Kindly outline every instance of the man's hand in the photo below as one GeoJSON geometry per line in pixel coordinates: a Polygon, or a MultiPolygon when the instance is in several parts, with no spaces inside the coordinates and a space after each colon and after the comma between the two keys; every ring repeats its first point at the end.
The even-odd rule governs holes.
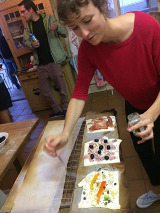
{"type": "Polygon", "coordinates": [[[33,48],[38,48],[39,47],[39,43],[37,42],[31,42],[33,48]]]}
{"type": "Polygon", "coordinates": [[[52,31],[56,31],[58,29],[58,25],[55,23],[54,23],[50,26],[49,30],[52,31]]]}

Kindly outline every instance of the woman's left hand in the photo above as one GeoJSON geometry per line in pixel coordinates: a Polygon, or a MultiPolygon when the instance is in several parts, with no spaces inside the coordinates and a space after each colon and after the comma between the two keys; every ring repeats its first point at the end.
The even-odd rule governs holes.
{"type": "Polygon", "coordinates": [[[128,125],[127,131],[128,130],[130,132],[131,132],[137,129],[144,127],[145,129],[145,130],[141,132],[137,132],[136,135],[137,136],[142,138],[143,139],[139,141],[136,143],[140,144],[148,140],[153,138],[154,134],[153,133],[154,122],[153,124],[152,118],[151,118],[146,114],[144,113],[140,115],[140,116],[142,120],[133,126],[128,125]]]}

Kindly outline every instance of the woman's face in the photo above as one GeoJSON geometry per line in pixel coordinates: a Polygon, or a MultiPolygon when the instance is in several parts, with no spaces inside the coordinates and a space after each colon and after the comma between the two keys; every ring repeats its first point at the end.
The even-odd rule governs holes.
{"type": "Polygon", "coordinates": [[[76,16],[72,13],[70,17],[71,17],[71,21],[73,18],[73,21],[67,26],[70,28],[74,31],[76,35],[82,38],[87,41],[93,45],[97,45],[101,42],[103,42],[105,31],[106,17],[100,12],[98,8],[94,6],[92,2],[91,1],[88,5],[81,7],[77,8],[80,10],[80,16],[77,18],[74,17],[76,16]]]}

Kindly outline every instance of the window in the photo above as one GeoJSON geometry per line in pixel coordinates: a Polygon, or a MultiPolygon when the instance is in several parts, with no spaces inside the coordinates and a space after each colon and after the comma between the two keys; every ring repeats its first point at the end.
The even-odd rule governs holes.
{"type": "Polygon", "coordinates": [[[155,11],[159,10],[157,8],[157,0],[119,0],[120,4],[121,12],[121,14],[125,13],[129,11],[142,11],[144,12],[155,11]]]}

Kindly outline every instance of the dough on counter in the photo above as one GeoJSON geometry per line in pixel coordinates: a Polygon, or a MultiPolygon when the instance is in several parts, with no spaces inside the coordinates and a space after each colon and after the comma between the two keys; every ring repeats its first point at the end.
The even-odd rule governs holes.
{"type": "Polygon", "coordinates": [[[120,139],[108,139],[108,138],[104,136],[103,138],[99,139],[95,139],[85,143],[84,146],[84,166],[89,166],[99,164],[100,164],[119,163],[120,161],[119,146],[122,140],[120,139]]]}
{"type": "Polygon", "coordinates": [[[109,167],[105,169],[100,169],[98,172],[94,171],[87,175],[78,185],[79,187],[83,187],[82,193],[81,196],[81,200],[79,204],[78,203],[78,208],[88,208],[97,207],[113,209],[120,209],[119,198],[119,171],[113,168],[113,167],[109,167]]]}

